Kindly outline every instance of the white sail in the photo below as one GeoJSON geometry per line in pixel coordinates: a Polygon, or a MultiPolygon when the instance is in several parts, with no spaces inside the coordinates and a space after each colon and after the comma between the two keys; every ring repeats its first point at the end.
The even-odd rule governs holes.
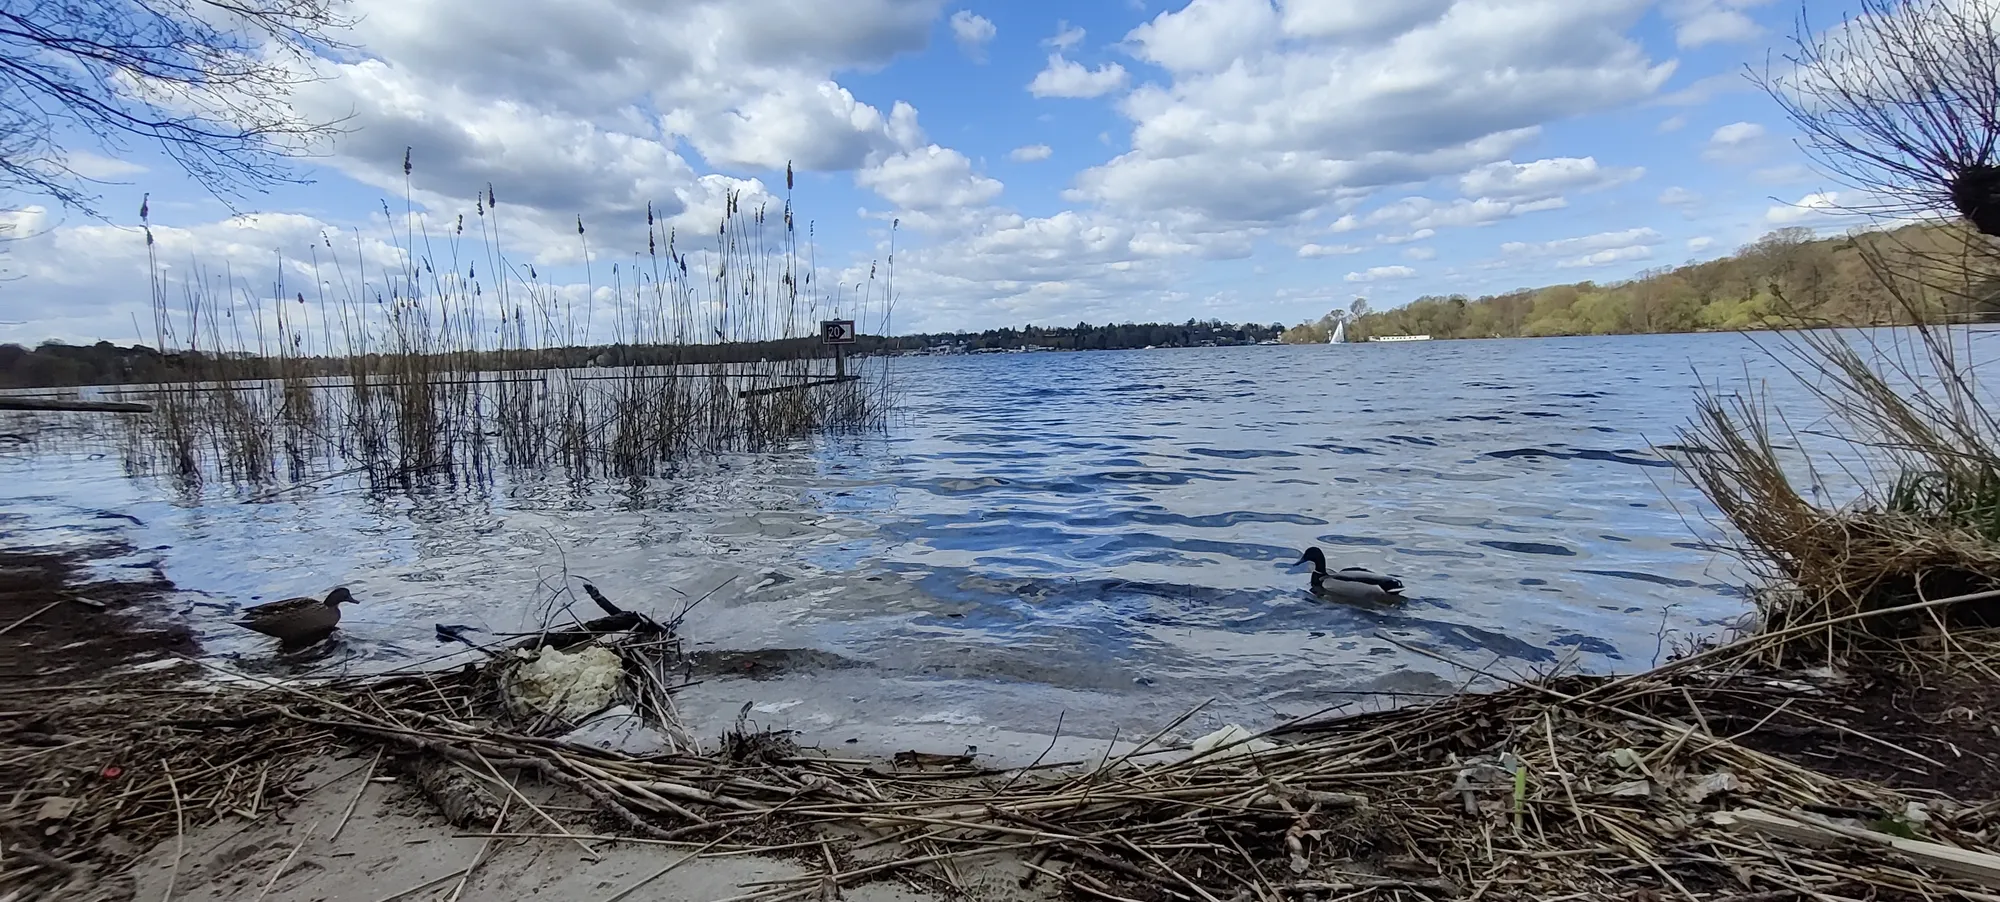
{"type": "Polygon", "coordinates": [[[1339,321],[1330,335],[1328,342],[1330,344],[1345,343],[1346,341],[1344,330],[1345,325],[1345,321],[1339,321]]]}

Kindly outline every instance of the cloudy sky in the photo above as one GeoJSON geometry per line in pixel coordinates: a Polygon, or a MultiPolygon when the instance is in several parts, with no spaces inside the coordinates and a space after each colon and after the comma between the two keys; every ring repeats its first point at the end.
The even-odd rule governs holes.
{"type": "MultiPolygon", "coordinates": [[[[326,76],[293,99],[303,113],[348,119],[350,131],[304,168],[314,182],[245,198],[234,216],[146,147],[80,148],[70,165],[101,180],[107,224],[28,198],[0,198],[15,239],[0,246],[0,341],[151,339],[146,249],[136,226],[140,192],[147,192],[170,295],[188,278],[229,285],[247,301],[302,289],[300,259],[338,247],[367,267],[397,260],[383,208],[404,209],[403,149],[413,148],[409,199],[440,234],[492,183],[509,255],[552,279],[583,282],[575,221],[589,223],[594,267],[643,254],[647,204],[685,232],[712,232],[723,193],[782,194],[787,160],[800,171],[794,200],[814,227],[822,284],[854,280],[887,255],[888,224],[896,219],[897,331],[1199,318],[1296,323],[1362,295],[1384,308],[1427,294],[1477,294],[1558,282],[1611,279],[1725,253],[1778,226],[1837,224],[1815,209],[1835,186],[1806,167],[1777,108],[1744,74],[1784,47],[1800,8],[1791,0],[1156,0],[953,2],[934,0],[357,0],[356,54],[322,61],[326,76]]],[[[1810,0],[1815,20],[1836,20],[1841,0],[1810,0]]]]}

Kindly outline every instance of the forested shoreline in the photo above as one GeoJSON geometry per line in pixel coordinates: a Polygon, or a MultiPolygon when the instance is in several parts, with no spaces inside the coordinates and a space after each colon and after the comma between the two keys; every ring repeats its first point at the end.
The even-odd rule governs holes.
{"type": "MultiPolygon", "coordinates": [[[[1954,226],[1914,225],[1891,231],[1818,239],[1810,229],[1792,227],[1771,232],[1732,255],[1705,262],[1647,271],[1626,282],[1603,284],[1588,281],[1482,296],[1427,296],[1395,309],[1369,312],[1364,307],[1333,311],[1319,320],[1291,327],[1282,336],[1287,343],[1324,343],[1336,322],[1347,321],[1350,341],[1383,335],[1426,334],[1438,339],[1733,331],[1792,327],[1893,325],[1913,319],[1884,283],[1877,271],[1952,270],[1952,281],[1962,282],[1964,235],[1954,226]]],[[[1925,293],[1929,321],[1986,322],[2000,311],[2000,281],[1992,291],[1925,293]]]]}

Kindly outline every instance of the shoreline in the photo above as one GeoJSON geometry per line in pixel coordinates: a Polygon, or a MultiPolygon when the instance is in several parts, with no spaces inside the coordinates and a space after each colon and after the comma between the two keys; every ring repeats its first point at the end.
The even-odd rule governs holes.
{"type": "Polygon", "coordinates": [[[78,548],[19,547],[0,550],[0,640],[0,685],[16,688],[72,685],[127,668],[199,651],[191,630],[167,617],[161,602],[173,586],[156,567],[128,563],[119,569],[147,572],[148,579],[135,580],[114,579],[90,572],[92,565],[132,553],[131,545],[117,541],[78,548]]]}
{"type": "Polygon", "coordinates": [[[1205,757],[1152,745],[1159,737],[1063,770],[1011,770],[943,755],[851,760],[791,745],[783,730],[732,731],[720,752],[647,757],[519,734],[485,710],[476,669],[312,687],[169,687],[199,673],[147,664],[192,647],[184,633],[147,625],[145,607],[170,585],[90,580],[83,552],[0,554],[12,591],[0,600],[36,614],[0,639],[30,648],[16,660],[72,663],[11,686],[0,727],[0,777],[20,788],[0,812],[0,899],[356,900],[499,898],[538,892],[574,899],[919,902],[943,900],[1270,898],[1543,899],[1557,887],[1598,888],[1602,898],[1778,898],[1791,870],[1822,873],[1813,893],[1903,898],[1969,886],[2000,893],[2000,854],[1991,877],[1936,874],[1939,845],[1986,862],[2000,809],[2000,682],[1958,674],[1934,684],[1884,670],[1787,672],[1747,666],[1756,637],[1644,673],[1617,677],[1564,676],[1420,705],[1306,722],[1205,757]],[[1873,872],[1847,868],[1839,848],[1859,835],[1914,844],[1873,872]],[[1784,844],[1789,864],[1776,870],[1746,842],[1784,844]]]}

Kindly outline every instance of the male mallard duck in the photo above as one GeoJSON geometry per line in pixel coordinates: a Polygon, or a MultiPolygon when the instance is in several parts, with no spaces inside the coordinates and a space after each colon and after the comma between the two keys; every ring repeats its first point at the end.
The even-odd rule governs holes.
{"type": "Polygon", "coordinates": [[[1312,589],[1316,595],[1347,600],[1370,600],[1377,601],[1400,600],[1404,584],[1398,579],[1380,574],[1358,567],[1351,567],[1329,572],[1324,553],[1317,547],[1309,547],[1292,567],[1309,562],[1315,565],[1311,577],[1312,589]]]}
{"type": "Polygon", "coordinates": [[[340,619],[339,605],[356,601],[345,586],[333,590],[324,601],[310,597],[296,597],[249,607],[235,624],[260,633],[278,638],[286,646],[308,645],[323,639],[333,631],[340,619]]]}

